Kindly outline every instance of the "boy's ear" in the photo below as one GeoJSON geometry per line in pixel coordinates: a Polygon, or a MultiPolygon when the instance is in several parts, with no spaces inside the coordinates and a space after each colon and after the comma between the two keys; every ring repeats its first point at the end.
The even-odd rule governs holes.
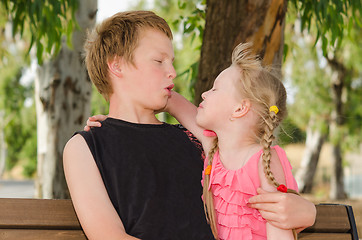
{"type": "Polygon", "coordinates": [[[250,100],[246,99],[243,99],[240,104],[237,105],[232,114],[232,117],[235,118],[239,118],[245,116],[248,112],[250,110],[251,104],[250,100]]]}
{"type": "Polygon", "coordinates": [[[108,61],[107,63],[109,71],[114,75],[118,77],[121,77],[122,75],[121,63],[121,59],[116,57],[114,58],[113,59],[108,61]]]}

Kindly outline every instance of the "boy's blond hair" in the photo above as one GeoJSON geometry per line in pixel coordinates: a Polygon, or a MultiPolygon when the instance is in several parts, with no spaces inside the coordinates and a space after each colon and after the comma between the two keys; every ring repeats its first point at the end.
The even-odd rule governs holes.
{"type": "Polygon", "coordinates": [[[109,101],[109,98],[113,91],[109,78],[109,72],[107,63],[117,57],[121,57],[125,61],[133,64],[133,53],[137,46],[138,46],[140,33],[144,29],[149,28],[158,30],[166,34],[171,41],[173,37],[169,26],[165,20],[154,13],[150,11],[129,11],[127,12],[120,12],[105,20],[92,31],[88,33],[88,37],[84,47],[85,51],[85,62],[89,76],[93,83],[106,100],[109,101]]]}

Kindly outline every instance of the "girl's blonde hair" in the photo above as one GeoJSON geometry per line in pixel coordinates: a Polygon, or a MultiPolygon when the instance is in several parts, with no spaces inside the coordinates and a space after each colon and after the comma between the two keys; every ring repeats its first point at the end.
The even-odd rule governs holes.
{"type": "MultiPolygon", "coordinates": [[[[254,131],[255,141],[263,146],[263,153],[262,157],[265,176],[271,184],[277,188],[279,184],[274,177],[270,167],[271,151],[270,147],[274,139],[273,130],[278,127],[287,114],[286,103],[286,90],[280,79],[280,74],[270,68],[263,66],[260,59],[252,52],[252,43],[241,43],[233,49],[232,58],[232,66],[235,66],[239,69],[240,77],[235,86],[243,99],[247,99],[251,102],[252,110],[259,115],[258,121],[255,125],[254,131]],[[276,106],[279,112],[270,111],[270,106],[276,106]]],[[[217,239],[216,219],[214,210],[212,193],[208,190],[210,179],[210,175],[205,175],[204,180],[203,191],[204,207],[207,218],[215,238],[217,239]]],[[[208,154],[208,165],[212,164],[213,157],[218,148],[216,139],[211,150],[208,154]]],[[[288,192],[297,193],[293,190],[288,189],[288,192]]]]}

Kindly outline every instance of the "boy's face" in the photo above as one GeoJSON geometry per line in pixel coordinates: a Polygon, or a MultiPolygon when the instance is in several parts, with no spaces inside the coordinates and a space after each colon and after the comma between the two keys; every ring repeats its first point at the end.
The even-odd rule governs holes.
{"type": "Polygon", "coordinates": [[[133,54],[134,66],[130,63],[123,64],[122,69],[123,76],[125,83],[125,91],[132,100],[135,105],[143,108],[153,110],[158,110],[163,108],[166,106],[168,99],[171,95],[171,90],[173,86],[173,79],[177,76],[173,66],[174,54],[172,43],[170,39],[165,34],[158,30],[148,28],[140,30],[139,43],[133,54]]]}
{"type": "Polygon", "coordinates": [[[207,129],[214,130],[218,130],[214,128],[221,125],[222,125],[229,120],[235,107],[239,104],[240,100],[238,97],[236,90],[235,83],[240,76],[240,74],[237,68],[233,66],[231,66],[220,73],[216,79],[212,88],[202,94],[203,101],[199,104],[196,120],[199,125],[207,129]]]}

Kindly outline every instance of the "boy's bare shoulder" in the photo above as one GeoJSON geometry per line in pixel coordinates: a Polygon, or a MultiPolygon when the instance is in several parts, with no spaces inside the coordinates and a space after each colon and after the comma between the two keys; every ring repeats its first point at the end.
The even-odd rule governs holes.
{"type": "Polygon", "coordinates": [[[88,145],[87,144],[85,140],[80,134],[76,134],[70,139],[69,139],[64,148],[63,153],[63,158],[66,159],[76,154],[78,155],[83,153],[85,151],[89,151],[88,145]]]}

